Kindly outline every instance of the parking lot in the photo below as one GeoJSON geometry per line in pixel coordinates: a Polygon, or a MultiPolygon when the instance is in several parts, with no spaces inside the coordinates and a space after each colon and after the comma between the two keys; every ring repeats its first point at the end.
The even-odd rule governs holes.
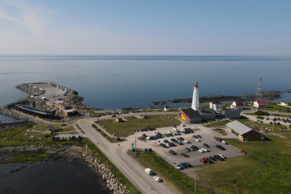
{"type": "MultiPolygon", "coordinates": [[[[176,135],[168,137],[165,137],[165,134],[169,134],[169,132],[174,132],[171,134],[177,134],[173,127],[160,128],[155,131],[140,132],[139,135],[145,134],[148,136],[156,136],[157,132],[161,133],[163,137],[158,139],[148,140],[142,143],[140,141],[140,146],[144,147],[151,148],[159,155],[164,159],[171,164],[177,164],[173,165],[178,169],[182,170],[183,168],[178,167],[178,164],[183,163],[188,163],[193,166],[197,166],[202,164],[206,161],[199,161],[203,158],[211,158],[205,163],[212,163],[217,161],[242,155],[242,153],[236,148],[230,145],[222,143],[215,138],[221,136],[211,129],[207,128],[200,124],[194,125],[195,124],[190,124],[183,127],[181,126],[175,127],[180,131],[180,135],[176,135]],[[189,128],[193,129],[193,133],[187,133],[189,134],[182,133],[182,128],[189,128]],[[219,155],[221,154],[226,157],[224,159],[220,157],[212,158],[211,156],[219,155]],[[222,146],[226,150],[222,150],[216,147],[222,146]],[[174,141],[175,138],[179,139],[180,137],[181,142],[174,141]],[[206,148],[204,153],[202,153],[201,148],[206,148]],[[172,153],[168,152],[173,149],[172,153]]],[[[224,141],[227,143],[227,140],[224,141]]]]}

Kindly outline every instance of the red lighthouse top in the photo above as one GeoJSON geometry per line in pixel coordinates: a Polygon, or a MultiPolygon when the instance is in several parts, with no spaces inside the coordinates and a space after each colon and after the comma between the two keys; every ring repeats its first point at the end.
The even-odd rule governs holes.
{"type": "Polygon", "coordinates": [[[195,81],[194,83],[194,87],[197,88],[198,88],[198,81],[195,81]]]}

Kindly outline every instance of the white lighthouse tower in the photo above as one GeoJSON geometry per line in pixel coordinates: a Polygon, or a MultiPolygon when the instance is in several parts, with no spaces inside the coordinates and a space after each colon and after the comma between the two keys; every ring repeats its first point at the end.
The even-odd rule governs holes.
{"type": "Polygon", "coordinates": [[[192,101],[192,109],[196,111],[197,110],[199,109],[199,100],[198,85],[198,81],[195,81],[194,84],[194,89],[192,101]]]}

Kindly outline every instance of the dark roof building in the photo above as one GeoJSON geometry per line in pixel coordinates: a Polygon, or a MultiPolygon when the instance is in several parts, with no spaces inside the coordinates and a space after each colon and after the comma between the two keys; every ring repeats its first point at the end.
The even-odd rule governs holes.
{"type": "Polygon", "coordinates": [[[200,111],[196,111],[191,108],[186,108],[188,109],[182,109],[181,115],[181,119],[185,121],[188,121],[190,123],[198,123],[202,122],[202,117],[199,112],[200,111]]]}

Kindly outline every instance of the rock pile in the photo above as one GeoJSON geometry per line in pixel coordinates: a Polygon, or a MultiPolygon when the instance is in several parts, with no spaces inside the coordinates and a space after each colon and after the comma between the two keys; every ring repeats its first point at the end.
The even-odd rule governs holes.
{"type": "Polygon", "coordinates": [[[103,181],[105,181],[107,188],[115,194],[123,194],[130,193],[126,190],[126,186],[119,182],[115,176],[106,165],[102,164],[100,160],[94,156],[92,152],[87,148],[85,148],[82,154],[83,158],[93,170],[97,171],[101,176],[103,181]]]}

